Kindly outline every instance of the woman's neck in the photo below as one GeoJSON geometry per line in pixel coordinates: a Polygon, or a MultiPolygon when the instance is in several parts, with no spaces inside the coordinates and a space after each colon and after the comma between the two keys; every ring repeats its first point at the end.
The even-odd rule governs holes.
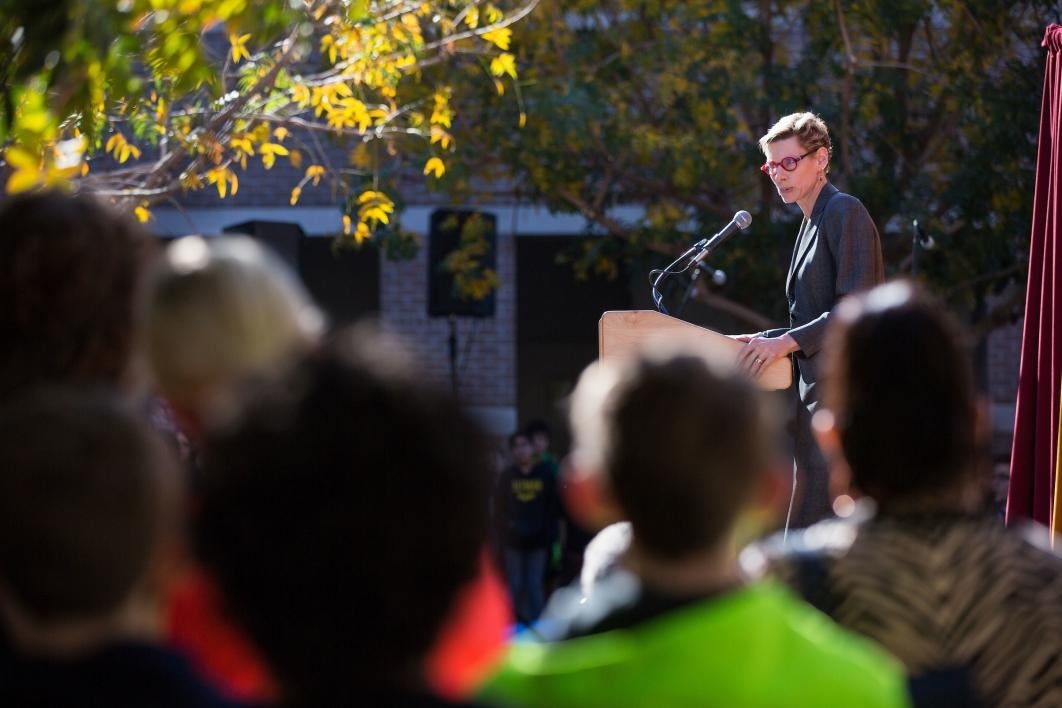
{"type": "Polygon", "coordinates": [[[802,211],[805,218],[810,218],[816,202],[822,190],[828,182],[823,174],[816,182],[810,193],[805,197],[797,202],[802,211]]]}

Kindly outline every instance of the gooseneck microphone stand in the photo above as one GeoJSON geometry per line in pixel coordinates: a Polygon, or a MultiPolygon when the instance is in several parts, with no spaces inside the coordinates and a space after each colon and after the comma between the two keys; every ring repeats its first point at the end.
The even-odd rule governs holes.
{"type": "Polygon", "coordinates": [[[708,239],[702,239],[686,251],[665,268],[651,270],[649,274],[652,300],[657,310],[663,314],[670,315],[663,302],[663,297],[659,289],[662,282],[665,277],[686,272],[692,264],[692,257],[698,254],[708,243],[708,239]],[[681,269],[676,270],[681,262],[689,260],[681,269]]]}

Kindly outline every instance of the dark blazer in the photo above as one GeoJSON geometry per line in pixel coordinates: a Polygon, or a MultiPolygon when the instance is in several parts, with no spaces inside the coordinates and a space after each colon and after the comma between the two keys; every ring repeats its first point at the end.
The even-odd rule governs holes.
{"type": "Polygon", "coordinates": [[[767,331],[764,336],[791,335],[801,348],[794,355],[801,401],[812,411],[817,407],[818,395],[816,390],[818,359],[832,308],[846,295],[871,287],[884,281],[884,270],[880,239],[875,225],[866,209],[859,200],[838,190],[828,182],[820,192],[809,218],[804,218],[795,244],[787,278],[786,289],[790,315],[790,328],[767,331]]]}

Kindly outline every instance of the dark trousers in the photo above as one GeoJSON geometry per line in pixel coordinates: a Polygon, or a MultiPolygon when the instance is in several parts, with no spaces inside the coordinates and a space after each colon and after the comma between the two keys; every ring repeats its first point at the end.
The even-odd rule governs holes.
{"type": "Polygon", "coordinates": [[[522,549],[506,547],[503,553],[505,572],[514,609],[520,622],[530,623],[537,619],[545,604],[545,581],[548,553],[548,548],[522,549]]]}
{"type": "Polygon", "coordinates": [[[797,400],[794,424],[792,429],[794,445],[794,474],[795,494],[789,528],[804,528],[832,515],[832,509],[829,497],[829,471],[823,455],[814,437],[811,425],[812,413],[806,406],[797,400]]]}

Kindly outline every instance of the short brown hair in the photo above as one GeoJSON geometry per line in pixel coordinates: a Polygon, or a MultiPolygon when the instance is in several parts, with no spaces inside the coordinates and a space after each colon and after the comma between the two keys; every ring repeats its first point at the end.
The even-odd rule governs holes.
{"type": "Polygon", "coordinates": [[[155,244],[135,220],[117,213],[88,195],[71,196],[55,191],[15,196],[0,206],[0,328],[7,342],[0,353],[0,399],[40,383],[55,382],[117,384],[127,374],[137,335],[139,300],[143,272],[155,244]]]}
{"type": "Polygon", "coordinates": [[[176,469],[162,444],[133,410],[110,391],[41,387],[0,409],[0,549],[0,575],[14,605],[35,621],[50,624],[104,617],[119,608],[146,574],[165,532],[176,534],[179,495],[176,469]]]}
{"type": "Polygon", "coordinates": [[[661,558],[678,559],[712,548],[725,538],[762,474],[771,466],[773,448],[769,412],[760,392],[737,371],[726,370],[687,350],[663,351],[656,355],[644,355],[625,366],[603,407],[605,437],[604,464],[615,498],[632,524],[635,539],[649,552],[661,558]]]}
{"type": "Polygon", "coordinates": [[[801,112],[788,115],[777,121],[759,141],[760,148],[766,155],[766,149],[769,144],[795,136],[806,151],[811,151],[823,147],[827,148],[829,154],[832,158],[832,143],[826,123],[818,116],[810,112],[801,112]]]}

